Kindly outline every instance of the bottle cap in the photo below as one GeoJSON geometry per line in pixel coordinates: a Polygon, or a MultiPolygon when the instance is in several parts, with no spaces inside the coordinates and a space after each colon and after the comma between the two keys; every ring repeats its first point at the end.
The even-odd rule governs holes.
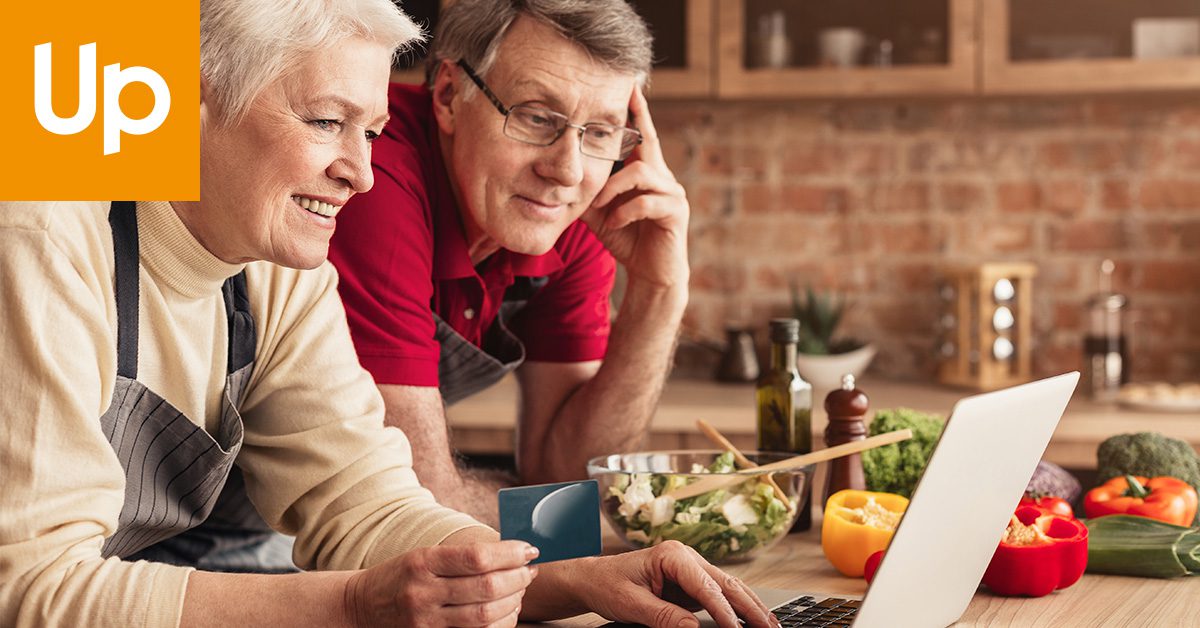
{"type": "Polygon", "coordinates": [[[769,327],[770,341],[774,343],[795,343],[799,342],[799,335],[800,325],[799,320],[792,318],[779,318],[770,320],[769,327]]]}

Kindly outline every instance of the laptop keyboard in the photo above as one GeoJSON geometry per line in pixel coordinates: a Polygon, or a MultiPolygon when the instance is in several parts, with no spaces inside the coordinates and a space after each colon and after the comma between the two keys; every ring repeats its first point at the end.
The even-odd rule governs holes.
{"type": "MultiPolygon", "coordinates": [[[[851,625],[861,604],[860,600],[845,599],[832,597],[825,598],[818,602],[813,596],[803,596],[776,607],[772,611],[784,628],[834,627],[847,627],[851,625]]],[[[634,628],[642,625],[616,622],[605,623],[605,628],[634,628]]]]}
{"type": "Polygon", "coordinates": [[[772,610],[784,628],[833,627],[847,627],[851,625],[862,601],[831,597],[818,601],[810,596],[802,596],[772,610]]]}

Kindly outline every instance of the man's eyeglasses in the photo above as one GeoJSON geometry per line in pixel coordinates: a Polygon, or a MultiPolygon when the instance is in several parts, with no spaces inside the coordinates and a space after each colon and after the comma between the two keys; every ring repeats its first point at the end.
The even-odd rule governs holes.
{"type": "Polygon", "coordinates": [[[631,128],[600,123],[572,124],[565,115],[542,108],[525,105],[506,107],[464,60],[456,62],[488,98],[500,113],[505,116],[504,132],[507,137],[529,144],[540,146],[549,146],[559,139],[569,128],[578,130],[580,138],[580,150],[583,155],[611,161],[623,160],[630,155],[634,148],[642,142],[641,132],[631,128]]]}

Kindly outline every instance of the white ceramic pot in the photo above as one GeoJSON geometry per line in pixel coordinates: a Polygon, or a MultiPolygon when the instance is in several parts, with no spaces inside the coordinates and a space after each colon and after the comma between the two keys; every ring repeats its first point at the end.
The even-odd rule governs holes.
{"type": "Polygon", "coordinates": [[[849,68],[859,65],[859,61],[866,43],[866,36],[864,32],[856,28],[842,27],[822,29],[818,34],[818,48],[822,64],[843,68],[849,68]]]}
{"type": "Polygon", "coordinates": [[[843,375],[852,374],[857,380],[876,354],[876,348],[871,343],[850,352],[832,355],[816,355],[799,353],[797,357],[797,368],[801,376],[819,390],[832,390],[840,387],[843,375]]]}

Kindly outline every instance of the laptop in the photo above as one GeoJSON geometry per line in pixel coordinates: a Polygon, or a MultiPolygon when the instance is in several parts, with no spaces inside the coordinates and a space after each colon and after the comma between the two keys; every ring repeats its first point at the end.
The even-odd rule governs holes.
{"type": "MultiPolygon", "coordinates": [[[[947,626],[958,620],[969,605],[999,541],[1076,387],[1080,373],[1074,372],[999,391],[964,398],[956,404],[865,597],[754,589],[785,626],[853,626],[857,628],[926,628],[947,626]]],[[[717,626],[707,613],[700,613],[701,626],[717,626]]]]}

